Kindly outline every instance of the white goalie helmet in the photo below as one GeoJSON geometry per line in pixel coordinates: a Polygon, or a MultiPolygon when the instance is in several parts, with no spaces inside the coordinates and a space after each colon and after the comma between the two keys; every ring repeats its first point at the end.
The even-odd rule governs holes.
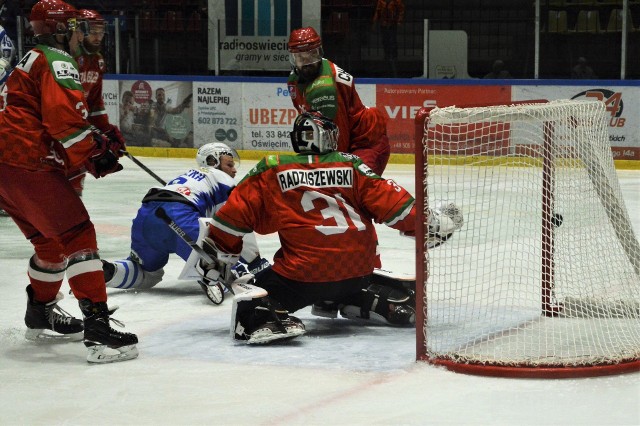
{"type": "Polygon", "coordinates": [[[240,160],[239,156],[235,149],[233,149],[223,143],[215,142],[217,143],[209,143],[202,146],[198,149],[196,156],[196,161],[199,167],[209,167],[220,168],[220,157],[226,155],[232,157],[237,167],[239,166],[240,160]]]}
{"type": "Polygon", "coordinates": [[[333,121],[319,113],[315,112],[300,114],[295,120],[293,130],[290,135],[293,148],[296,153],[321,154],[336,151],[338,146],[339,129],[333,121]]]}

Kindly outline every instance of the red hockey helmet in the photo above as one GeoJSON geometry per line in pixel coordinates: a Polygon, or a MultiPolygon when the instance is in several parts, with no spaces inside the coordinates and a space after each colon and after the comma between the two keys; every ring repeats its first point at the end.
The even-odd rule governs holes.
{"type": "Polygon", "coordinates": [[[291,32],[288,44],[288,49],[290,53],[289,58],[291,63],[295,69],[300,69],[305,66],[317,63],[321,61],[323,56],[323,52],[321,38],[312,27],[306,27],[304,28],[296,29],[291,32]]]}
{"type": "Polygon", "coordinates": [[[104,22],[104,18],[97,11],[88,9],[82,9],[78,11],[78,13],[79,17],[85,19],[83,20],[92,21],[104,22]]]}
{"type": "Polygon", "coordinates": [[[104,19],[97,11],[88,9],[82,9],[78,11],[78,20],[83,21],[87,23],[87,27],[84,35],[88,35],[89,33],[99,35],[104,35],[106,27],[106,22],[104,19]]]}
{"type": "Polygon", "coordinates": [[[314,49],[320,48],[322,45],[321,38],[312,27],[306,27],[304,28],[296,29],[291,32],[288,44],[288,51],[294,53],[307,52],[314,49]]]}
{"type": "Polygon", "coordinates": [[[77,27],[77,20],[76,22],[77,13],[76,9],[67,3],[61,0],[39,0],[32,8],[30,16],[30,20],[35,36],[51,34],[66,34],[70,31],[75,31],[77,27]]]}

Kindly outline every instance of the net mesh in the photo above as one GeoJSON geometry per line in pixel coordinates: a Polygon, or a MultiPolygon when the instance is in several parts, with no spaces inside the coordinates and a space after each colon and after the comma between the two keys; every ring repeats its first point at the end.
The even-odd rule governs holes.
{"type": "Polygon", "coordinates": [[[640,250],[621,193],[608,140],[605,111],[603,103],[588,101],[557,101],[542,104],[473,108],[435,108],[426,121],[420,142],[424,156],[424,218],[428,217],[429,207],[442,201],[454,202],[464,213],[464,226],[443,245],[427,251],[424,237],[417,265],[425,270],[424,299],[417,302],[423,311],[424,355],[429,359],[443,359],[457,362],[512,366],[549,367],[586,366],[621,363],[640,359],[640,250]]]}

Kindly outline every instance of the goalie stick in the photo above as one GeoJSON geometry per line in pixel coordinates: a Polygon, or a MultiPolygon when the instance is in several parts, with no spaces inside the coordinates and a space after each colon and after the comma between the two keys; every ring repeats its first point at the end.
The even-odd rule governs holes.
{"type": "MultiPolygon", "coordinates": [[[[155,212],[156,216],[163,220],[173,231],[199,255],[202,259],[210,264],[214,264],[219,262],[214,258],[201,247],[196,244],[186,233],[166,212],[161,206],[155,212]]],[[[221,280],[223,286],[232,294],[235,295],[235,293],[231,286],[221,280]]],[[[211,298],[207,291],[207,295],[214,303],[218,304],[222,302],[217,303],[211,298]]]]}

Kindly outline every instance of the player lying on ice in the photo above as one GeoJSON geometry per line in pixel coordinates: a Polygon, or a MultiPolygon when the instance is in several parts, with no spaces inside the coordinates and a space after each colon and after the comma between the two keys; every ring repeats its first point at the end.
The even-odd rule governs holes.
{"type": "MultiPolygon", "coordinates": [[[[205,279],[233,282],[231,267],[242,249],[243,236],[254,231],[260,234],[278,233],[281,247],[274,256],[273,266],[262,273],[252,283],[248,274],[230,284],[235,293],[232,312],[231,332],[234,338],[252,343],[263,343],[304,334],[306,328],[299,319],[288,314],[313,304],[313,313],[336,316],[338,311],[347,318],[368,319],[394,325],[411,325],[415,322],[414,293],[401,286],[389,286],[372,279],[374,268],[379,267],[378,245],[374,222],[382,223],[410,236],[415,234],[415,209],[413,197],[393,180],[379,177],[355,155],[337,152],[338,129],[331,120],[316,113],[305,113],[296,118],[291,136],[292,145],[298,155],[270,155],[261,160],[235,188],[224,206],[219,209],[209,227],[209,235],[202,240],[204,250],[217,260],[207,264],[200,262],[205,279]]],[[[453,204],[447,210],[430,214],[430,228],[443,237],[462,227],[462,214],[453,204]]]]}
{"type": "MultiPolygon", "coordinates": [[[[200,147],[196,155],[197,168],[191,169],[170,181],[163,188],[152,188],[142,200],[142,204],[133,220],[131,232],[131,250],[129,258],[112,262],[103,261],[103,269],[107,287],[125,289],[149,289],[160,282],[164,274],[164,266],[168,263],[169,255],[174,253],[187,261],[193,249],[174,233],[155,213],[158,208],[162,207],[191,239],[196,240],[199,235],[199,218],[210,218],[226,202],[230,192],[235,186],[236,165],[240,161],[237,152],[223,143],[209,143],[200,147]]],[[[242,267],[255,273],[269,264],[267,260],[260,257],[254,234],[248,234],[244,246],[242,267]]],[[[207,286],[202,280],[200,284],[208,298],[215,303],[220,303],[223,298],[222,287],[218,284],[207,286]]]]}

